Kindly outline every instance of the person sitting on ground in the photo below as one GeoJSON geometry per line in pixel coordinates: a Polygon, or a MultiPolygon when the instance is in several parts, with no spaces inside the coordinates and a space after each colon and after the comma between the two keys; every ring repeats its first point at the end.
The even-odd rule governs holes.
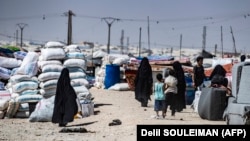
{"type": "Polygon", "coordinates": [[[222,65],[218,64],[219,65],[216,65],[211,74],[209,78],[210,81],[211,79],[211,85],[209,86],[213,87],[225,89],[227,91],[226,94],[227,101],[230,96],[232,96],[231,92],[231,88],[229,87],[228,86],[228,79],[226,77],[226,73],[227,73],[225,69],[224,69],[222,65]]]}
{"type": "Polygon", "coordinates": [[[220,86],[227,88],[228,86],[228,79],[226,77],[226,73],[227,73],[225,69],[224,69],[222,65],[218,64],[219,65],[216,65],[211,74],[209,78],[210,81],[211,79],[211,86],[214,87],[222,87],[220,86]]]}

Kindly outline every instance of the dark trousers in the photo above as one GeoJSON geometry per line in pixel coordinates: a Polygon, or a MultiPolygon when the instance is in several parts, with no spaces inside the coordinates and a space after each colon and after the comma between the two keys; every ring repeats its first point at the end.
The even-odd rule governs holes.
{"type": "Polygon", "coordinates": [[[167,112],[168,106],[170,106],[171,112],[172,117],[174,114],[175,116],[176,108],[176,100],[177,94],[170,92],[166,94],[166,100],[165,98],[166,104],[166,109],[165,114],[167,112]]]}

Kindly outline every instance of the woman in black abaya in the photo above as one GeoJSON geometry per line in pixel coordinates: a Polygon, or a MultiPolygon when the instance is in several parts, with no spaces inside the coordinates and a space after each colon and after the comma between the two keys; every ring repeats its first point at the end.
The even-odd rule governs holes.
{"type": "Polygon", "coordinates": [[[152,93],[153,80],[152,76],[152,72],[151,65],[150,66],[148,58],[144,57],[141,61],[140,65],[137,72],[135,80],[135,99],[141,102],[141,106],[143,107],[147,107],[148,101],[149,100],[151,100],[150,96],[152,93]]]}
{"type": "Polygon", "coordinates": [[[178,82],[177,85],[177,97],[175,102],[176,110],[177,112],[181,112],[182,110],[186,108],[186,100],[185,96],[186,92],[186,83],[185,78],[184,71],[180,62],[179,61],[175,61],[173,64],[173,68],[175,72],[176,77],[178,82]]]}
{"type": "Polygon", "coordinates": [[[54,107],[52,118],[52,123],[59,123],[59,126],[66,126],[68,122],[72,122],[74,120],[74,116],[78,111],[78,106],[76,100],[77,96],[76,93],[70,83],[71,82],[69,74],[69,70],[67,68],[63,68],[63,69],[57,83],[56,94],[55,96],[54,107]]]}

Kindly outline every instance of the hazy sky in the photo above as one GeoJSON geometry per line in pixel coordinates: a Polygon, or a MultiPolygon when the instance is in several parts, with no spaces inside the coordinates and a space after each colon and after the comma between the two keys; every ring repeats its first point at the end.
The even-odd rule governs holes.
{"type": "Polygon", "coordinates": [[[120,45],[121,34],[124,29],[124,46],[128,42],[130,46],[138,46],[139,42],[139,29],[142,28],[141,35],[142,47],[148,48],[148,34],[150,37],[150,47],[167,48],[173,47],[177,49],[180,47],[180,37],[182,34],[182,48],[202,48],[202,41],[203,27],[206,26],[206,50],[214,51],[215,44],[217,44],[218,50],[221,50],[223,44],[224,51],[233,51],[234,46],[230,27],[232,27],[233,33],[235,40],[235,45],[238,52],[243,51],[250,52],[250,0],[1,0],[0,5],[0,40],[15,40],[15,36],[17,29],[20,37],[21,30],[16,24],[23,23],[28,25],[24,27],[23,34],[23,39],[36,42],[55,41],[63,41],[67,42],[67,30],[68,20],[65,14],[70,10],[76,15],[72,17],[73,30],[72,33],[74,43],[78,43],[84,41],[94,42],[106,45],[108,40],[108,25],[103,18],[111,17],[120,20],[114,21],[111,25],[111,37],[110,41],[111,45],[120,45]],[[223,41],[221,43],[221,28],[222,26],[223,41]],[[148,16],[149,18],[149,34],[148,33],[148,16]]]}

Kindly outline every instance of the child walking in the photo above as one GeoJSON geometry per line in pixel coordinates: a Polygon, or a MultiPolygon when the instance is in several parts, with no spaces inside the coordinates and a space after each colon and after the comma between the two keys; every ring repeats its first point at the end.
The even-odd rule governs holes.
{"type": "Polygon", "coordinates": [[[166,107],[165,114],[167,113],[167,109],[170,104],[171,114],[173,116],[175,116],[176,109],[176,105],[177,91],[177,85],[178,81],[177,80],[174,76],[175,72],[173,71],[175,70],[169,69],[169,75],[166,77],[164,81],[165,85],[165,90],[164,92],[166,96],[166,107]]]}
{"type": "Polygon", "coordinates": [[[154,83],[154,85],[153,89],[155,102],[154,107],[155,112],[156,110],[156,118],[160,118],[159,113],[159,111],[162,111],[162,117],[165,118],[166,105],[165,101],[165,97],[164,90],[165,84],[163,82],[163,75],[159,73],[156,76],[157,80],[158,81],[154,83]]]}

